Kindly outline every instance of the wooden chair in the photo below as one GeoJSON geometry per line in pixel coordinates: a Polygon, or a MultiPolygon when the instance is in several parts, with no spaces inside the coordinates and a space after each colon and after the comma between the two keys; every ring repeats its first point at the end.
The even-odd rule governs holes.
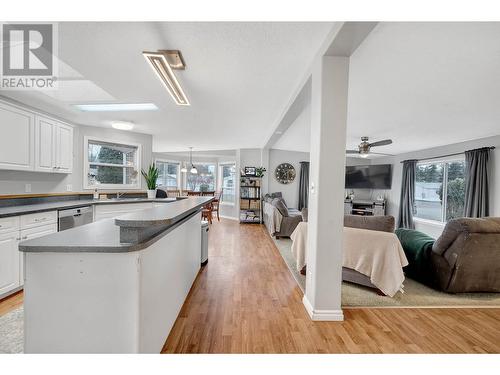
{"type": "Polygon", "coordinates": [[[189,196],[201,196],[201,192],[197,191],[188,191],[187,194],[189,196]]]}
{"type": "Polygon", "coordinates": [[[223,194],[223,189],[222,189],[214,193],[214,195],[215,199],[212,202],[212,211],[215,211],[217,214],[217,218],[219,222],[220,220],[220,202],[222,198],[223,194]]]}
{"type": "Polygon", "coordinates": [[[201,192],[201,196],[215,196],[215,191],[203,191],[205,192],[201,192]]]}
{"type": "Polygon", "coordinates": [[[209,224],[212,224],[212,217],[213,213],[212,206],[211,204],[207,204],[207,205],[203,207],[202,212],[202,220],[205,219],[207,220],[209,224]]]}
{"type": "Polygon", "coordinates": [[[171,198],[175,197],[179,197],[180,195],[180,190],[167,190],[167,197],[171,198]]]}

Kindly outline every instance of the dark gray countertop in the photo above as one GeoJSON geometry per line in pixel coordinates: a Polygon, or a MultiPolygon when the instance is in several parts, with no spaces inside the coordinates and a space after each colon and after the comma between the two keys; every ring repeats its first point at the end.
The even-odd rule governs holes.
{"type": "Polygon", "coordinates": [[[18,250],[25,252],[58,252],[73,253],[78,252],[111,253],[131,252],[141,250],[148,247],[153,243],[180,224],[183,220],[200,211],[203,206],[214,198],[212,197],[190,197],[190,198],[174,201],[164,206],[142,210],[136,213],[125,214],[116,219],[107,219],[38,238],[21,242],[18,250]],[[158,231],[136,243],[120,243],[120,227],[118,223],[123,224],[127,230],[157,227],[158,231]]]}
{"type": "Polygon", "coordinates": [[[4,217],[15,216],[33,213],[64,209],[68,209],[92,205],[135,203],[150,202],[172,202],[176,200],[176,198],[159,198],[155,199],[139,198],[121,198],[117,199],[95,200],[77,200],[54,202],[42,203],[30,205],[24,205],[5,207],[0,208],[0,218],[4,217]]]}

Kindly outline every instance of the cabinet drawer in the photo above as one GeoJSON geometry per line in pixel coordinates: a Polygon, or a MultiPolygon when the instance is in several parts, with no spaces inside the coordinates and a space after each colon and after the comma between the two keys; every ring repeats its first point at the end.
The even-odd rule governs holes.
{"type": "Polygon", "coordinates": [[[57,211],[48,211],[50,212],[45,212],[23,215],[20,218],[20,223],[21,229],[25,229],[39,226],[43,225],[57,222],[57,211]]]}
{"type": "Polygon", "coordinates": [[[11,217],[0,218],[0,233],[8,233],[13,231],[17,231],[21,228],[19,228],[20,223],[18,215],[17,216],[11,217]]]}

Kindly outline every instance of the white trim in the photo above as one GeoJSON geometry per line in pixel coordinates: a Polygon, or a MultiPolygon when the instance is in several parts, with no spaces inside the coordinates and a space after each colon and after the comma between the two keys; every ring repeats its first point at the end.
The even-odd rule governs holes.
{"type": "Polygon", "coordinates": [[[240,220],[236,217],[231,216],[219,215],[221,219],[222,218],[230,220],[238,221],[240,220]]]}
{"type": "Polygon", "coordinates": [[[438,221],[434,220],[424,219],[418,217],[414,217],[414,221],[420,223],[434,226],[444,228],[446,224],[446,222],[438,221]]]}
{"type": "Polygon", "coordinates": [[[221,201],[220,204],[221,206],[225,206],[234,207],[235,205],[235,203],[233,202],[227,202],[221,201]]]}
{"type": "MultiPolygon", "coordinates": [[[[103,139],[99,137],[91,136],[84,136],[83,155],[83,190],[92,190],[96,189],[101,190],[114,190],[118,189],[137,190],[141,190],[142,186],[141,167],[142,169],[142,144],[122,141],[113,139],[103,139]],[[137,147],[136,160],[136,170],[138,174],[137,183],[133,185],[129,184],[110,184],[88,185],[88,174],[89,164],[100,164],[98,163],[89,163],[88,158],[88,145],[89,141],[119,144],[121,145],[137,147]]],[[[124,166],[116,165],[116,167],[131,167],[129,166],[124,166]]]]}
{"type": "Polygon", "coordinates": [[[342,309],[336,310],[315,310],[305,295],[304,294],[302,301],[304,306],[310,317],[314,321],[344,321],[344,315],[342,309]]]}

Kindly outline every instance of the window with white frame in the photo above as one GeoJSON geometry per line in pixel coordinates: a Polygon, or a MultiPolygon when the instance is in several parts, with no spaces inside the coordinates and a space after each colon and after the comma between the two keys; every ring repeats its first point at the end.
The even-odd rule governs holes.
{"type": "Polygon", "coordinates": [[[186,189],[193,191],[215,191],[216,187],[216,164],[212,163],[194,163],[197,170],[196,174],[191,173],[189,169],[187,174],[186,189]]]}
{"type": "Polygon", "coordinates": [[[453,218],[462,217],[464,213],[465,197],[465,164],[463,159],[461,160],[456,160],[432,162],[421,162],[417,164],[416,172],[415,195],[415,205],[414,216],[417,218],[436,221],[445,222],[453,218]]]}
{"type": "Polygon", "coordinates": [[[235,176],[235,171],[236,167],[235,163],[221,163],[219,166],[219,174],[220,188],[223,189],[222,199],[221,201],[222,203],[235,204],[235,187],[236,183],[235,176]]]}
{"type": "Polygon", "coordinates": [[[159,173],[157,182],[158,186],[162,186],[168,190],[175,190],[179,188],[180,184],[180,162],[165,161],[161,160],[156,160],[156,165],[158,169],[159,173]]]}
{"type": "Polygon", "coordinates": [[[136,144],[128,144],[104,141],[86,137],[85,142],[86,157],[84,167],[84,187],[88,189],[94,188],[105,189],[114,189],[118,188],[137,189],[141,187],[140,176],[140,162],[141,146],[136,144]]]}

